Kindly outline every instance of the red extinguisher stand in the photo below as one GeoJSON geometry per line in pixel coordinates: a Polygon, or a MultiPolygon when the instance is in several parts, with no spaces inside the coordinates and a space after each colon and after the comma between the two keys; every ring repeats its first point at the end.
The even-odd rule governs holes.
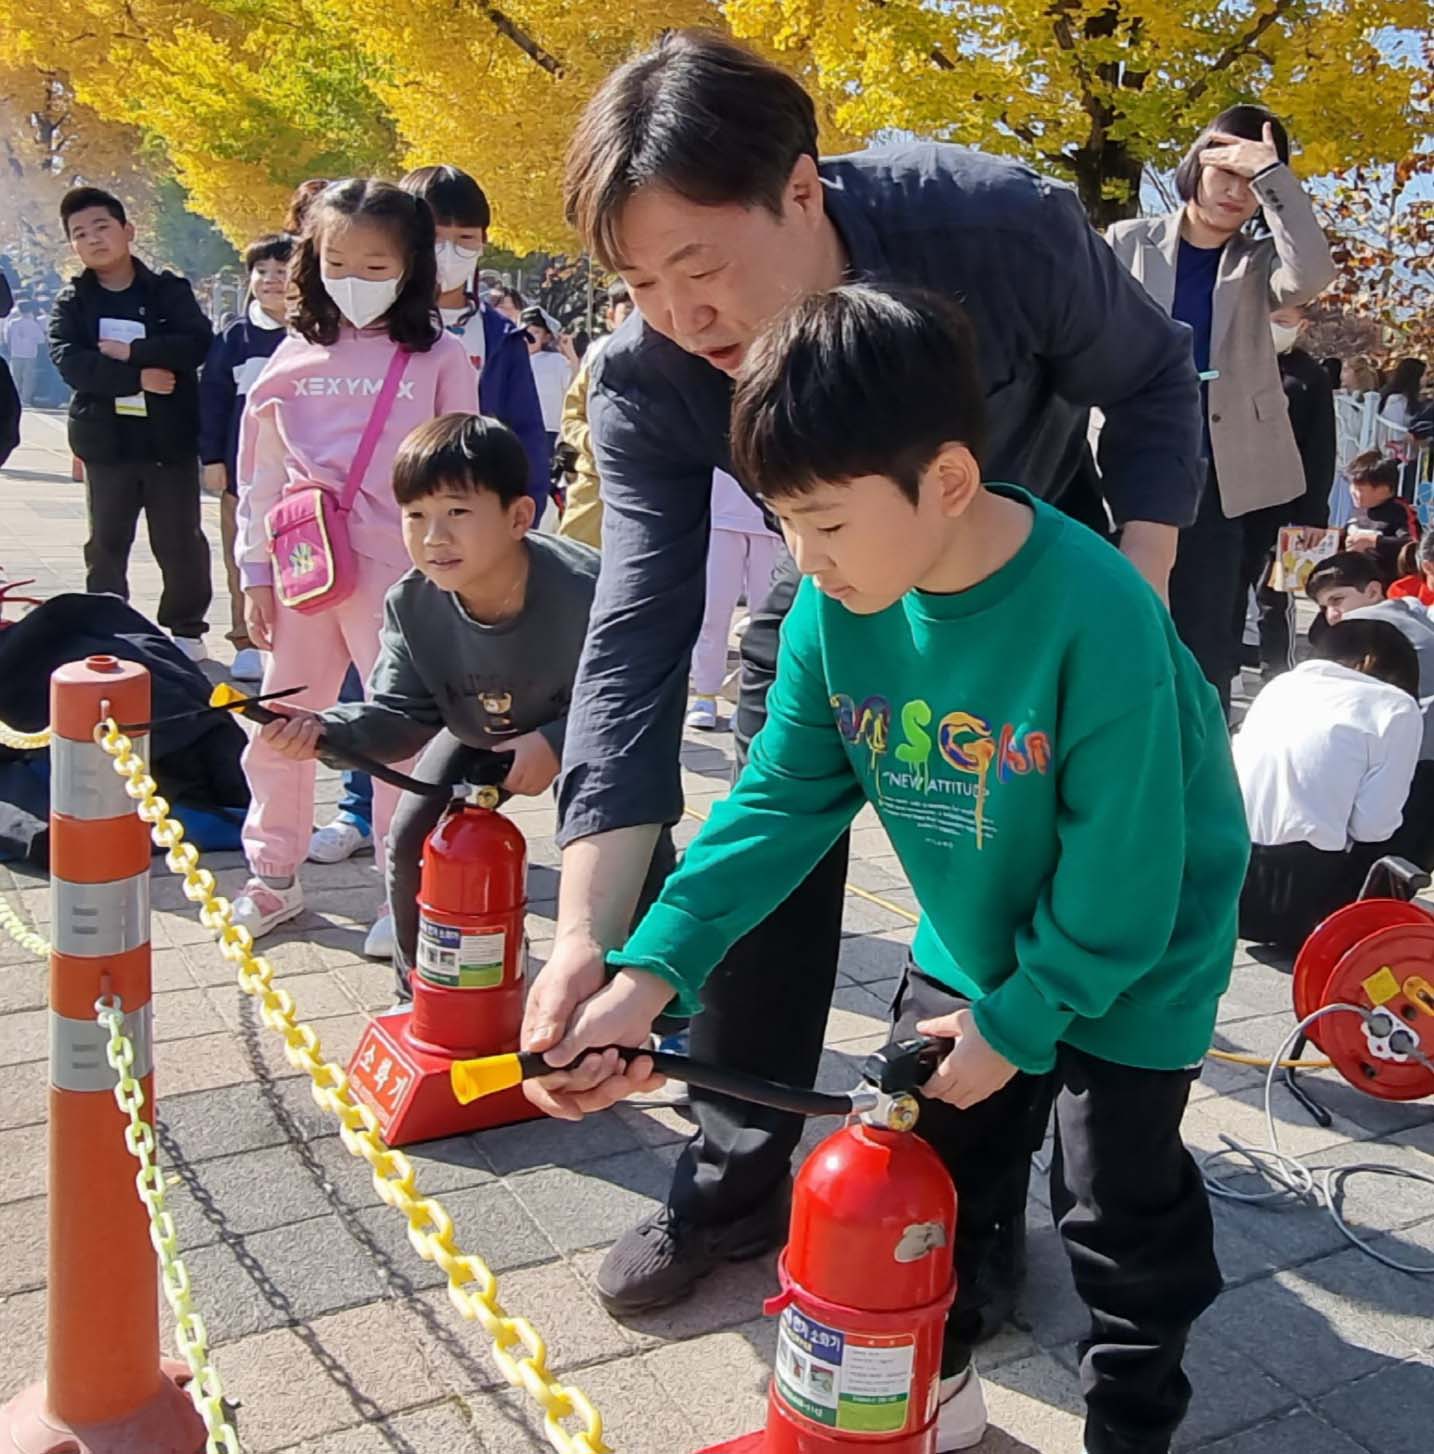
{"type": "Polygon", "coordinates": [[[356,1093],[375,1112],[387,1143],[397,1146],[504,1125],[540,1115],[518,1087],[464,1106],[453,1095],[450,1074],[455,1059],[516,1051],[521,1028],[526,974],[526,843],[519,829],[497,809],[499,794],[494,786],[463,788],[425,842],[419,898],[420,922],[412,1008],[376,1017],[368,1024],[347,1070],[356,1093]]]}

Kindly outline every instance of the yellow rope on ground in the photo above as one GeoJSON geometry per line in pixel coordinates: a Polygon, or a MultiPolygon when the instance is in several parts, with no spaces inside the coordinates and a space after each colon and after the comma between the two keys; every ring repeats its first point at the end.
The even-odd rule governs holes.
{"type": "Polygon", "coordinates": [[[526,1318],[510,1316],[499,1302],[497,1277],[478,1255],[463,1253],[455,1244],[452,1218],[438,1201],[420,1194],[409,1158],[385,1144],[373,1111],[353,1098],[344,1068],[325,1058],[314,1028],[298,1020],[289,991],[274,986],[274,967],[262,956],[255,956],[250,931],[233,924],[231,903],[217,895],[214,874],[199,867],[199,851],[189,843],[129,738],[111,720],[96,727],[95,739],[112,758],[156,844],[165,849],[168,868],[182,878],[185,897],[200,907],[200,920],[218,939],[222,955],[237,968],[239,988],[259,1002],[263,1024],[283,1037],[288,1063],[309,1075],[314,1101],[339,1119],[341,1139],[350,1153],[370,1165],[374,1187],[384,1202],[405,1214],[410,1243],[419,1256],[438,1265],[447,1276],[450,1299],[463,1318],[479,1322],[491,1339],[494,1361],[511,1384],[524,1390],[543,1411],[545,1437],[560,1454],[613,1454],[602,1438],[603,1419],[581,1389],[558,1382],[548,1370],[548,1346],[526,1318]],[[566,1419],[580,1420],[585,1427],[574,1434],[561,1426],[566,1419]]]}
{"type": "MultiPolygon", "coordinates": [[[[844,888],[850,893],[883,908],[913,924],[920,923],[920,916],[910,910],[847,880],[844,888]]],[[[1271,1063],[1269,1059],[1237,1052],[1229,1052],[1212,1049],[1207,1052],[1207,1058],[1268,1070],[1271,1063]]],[[[1326,1059],[1306,1060],[1283,1059],[1279,1063],[1280,1068],[1311,1070],[1332,1068],[1332,1062],[1326,1059]]],[[[706,816],[686,804],[683,811],[698,822],[706,822],[706,816]]]]}
{"type": "Polygon", "coordinates": [[[0,899],[0,924],[15,942],[28,952],[44,960],[50,956],[52,949],[51,943],[30,928],[21,917],[4,899],[0,899]]]}
{"type": "Polygon", "coordinates": [[[19,751],[37,750],[49,746],[51,739],[51,729],[47,727],[33,733],[23,733],[0,721],[0,746],[19,751]]]}

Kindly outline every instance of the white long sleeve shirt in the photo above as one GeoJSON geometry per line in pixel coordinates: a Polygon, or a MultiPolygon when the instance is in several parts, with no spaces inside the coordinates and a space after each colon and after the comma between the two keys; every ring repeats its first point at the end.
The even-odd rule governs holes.
{"type": "Polygon", "coordinates": [[[1352,842],[1382,842],[1399,827],[1425,729],[1419,703],[1405,691],[1335,662],[1313,660],[1277,677],[1260,691],[1232,745],[1253,843],[1266,846],[1305,842],[1325,851],[1342,851],[1352,842]]]}

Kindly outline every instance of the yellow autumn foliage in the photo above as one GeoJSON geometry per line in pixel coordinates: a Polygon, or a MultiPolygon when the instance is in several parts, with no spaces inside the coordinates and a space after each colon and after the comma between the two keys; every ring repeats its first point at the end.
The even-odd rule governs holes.
{"type": "Polygon", "coordinates": [[[1410,43],[1390,45],[1392,32],[1430,33],[1432,0],[836,0],[624,0],[597,6],[554,0],[47,0],[0,0],[0,50],[9,65],[64,70],[84,105],[160,140],[194,207],[238,241],[275,225],[290,187],[307,176],[396,171],[442,159],[478,174],[494,202],[498,240],[518,249],[571,244],[560,214],[561,157],[577,113],[604,73],[667,27],[704,24],[733,30],[796,69],[818,98],[827,142],[835,146],[906,133],[971,143],[1024,158],[1077,184],[1097,220],[1132,211],[1143,167],[1168,167],[1205,120],[1231,101],[1260,99],[1288,119],[1306,175],[1401,158],[1429,131],[1429,59],[1410,43]]]}

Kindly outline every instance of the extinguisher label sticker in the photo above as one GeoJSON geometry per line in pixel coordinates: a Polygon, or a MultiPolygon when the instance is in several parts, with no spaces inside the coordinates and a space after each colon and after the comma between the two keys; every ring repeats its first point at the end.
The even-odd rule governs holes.
{"type": "Polygon", "coordinates": [[[471,933],[421,917],[417,950],[417,965],[424,978],[433,984],[447,988],[477,989],[495,987],[502,983],[506,936],[503,930],[487,930],[471,933]]]}
{"type": "Polygon", "coordinates": [[[780,1396],[793,1411],[822,1426],[857,1434],[885,1435],[905,1429],[911,1409],[915,1345],[914,1336],[872,1337],[838,1330],[808,1318],[792,1305],[781,1314],[775,1382],[780,1396]]]}

